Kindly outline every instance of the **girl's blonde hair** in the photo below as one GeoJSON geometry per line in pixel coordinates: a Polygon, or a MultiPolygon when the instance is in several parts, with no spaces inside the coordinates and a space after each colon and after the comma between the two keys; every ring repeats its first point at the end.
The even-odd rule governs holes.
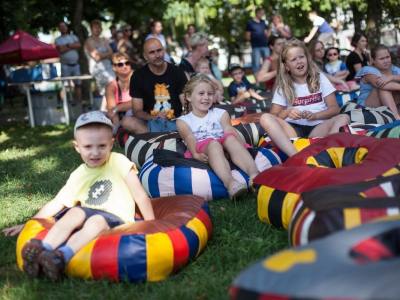
{"type": "Polygon", "coordinates": [[[290,49],[295,48],[300,48],[304,51],[307,61],[307,75],[306,80],[308,88],[311,93],[317,92],[320,88],[320,80],[319,69],[315,64],[309,52],[304,43],[296,39],[292,39],[285,43],[285,44],[279,58],[279,63],[277,79],[277,88],[280,89],[284,96],[287,100],[288,104],[292,105],[294,100],[296,97],[293,78],[290,74],[286,69],[285,64],[287,58],[287,54],[290,49]]]}
{"type": "Polygon", "coordinates": [[[215,93],[215,88],[211,79],[205,74],[203,74],[199,73],[192,77],[191,78],[186,84],[183,89],[184,99],[184,113],[189,113],[191,110],[190,103],[188,100],[187,96],[190,96],[193,92],[196,86],[201,83],[207,83],[212,89],[215,93]]]}

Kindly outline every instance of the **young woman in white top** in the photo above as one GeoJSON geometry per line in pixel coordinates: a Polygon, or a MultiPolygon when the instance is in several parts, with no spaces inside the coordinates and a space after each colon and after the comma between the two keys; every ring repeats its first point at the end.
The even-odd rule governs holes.
{"type": "Polygon", "coordinates": [[[303,42],[296,40],[290,40],[284,47],[280,56],[279,69],[277,79],[277,88],[274,94],[270,113],[263,114],[259,122],[266,131],[273,142],[284,152],[289,156],[294,155],[297,151],[290,141],[290,138],[297,137],[323,137],[330,134],[338,132],[339,128],[349,123],[351,119],[346,115],[338,115],[340,109],[335,98],[335,89],[331,83],[313,62],[311,57],[303,42]]]}
{"type": "Polygon", "coordinates": [[[212,108],[214,100],[215,88],[212,82],[207,75],[199,74],[191,78],[184,88],[185,102],[190,108],[190,113],[179,117],[177,121],[177,127],[178,131],[184,140],[192,157],[201,161],[208,163],[227,189],[231,199],[237,197],[241,194],[247,192],[247,184],[238,182],[232,176],[230,165],[224,154],[224,150],[229,154],[231,161],[250,176],[250,183],[258,173],[255,163],[249,152],[245,149],[244,143],[237,135],[235,129],[231,126],[230,117],[226,111],[218,108],[212,108]]]}

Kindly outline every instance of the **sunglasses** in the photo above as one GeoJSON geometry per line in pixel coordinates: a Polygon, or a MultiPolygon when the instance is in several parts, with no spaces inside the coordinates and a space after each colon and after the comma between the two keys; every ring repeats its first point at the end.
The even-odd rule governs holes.
{"type": "Polygon", "coordinates": [[[132,64],[128,61],[124,61],[126,62],[113,63],[113,65],[117,67],[129,66],[132,64]]]}
{"type": "Polygon", "coordinates": [[[328,53],[327,56],[330,57],[334,56],[338,56],[338,53],[328,53]]]}

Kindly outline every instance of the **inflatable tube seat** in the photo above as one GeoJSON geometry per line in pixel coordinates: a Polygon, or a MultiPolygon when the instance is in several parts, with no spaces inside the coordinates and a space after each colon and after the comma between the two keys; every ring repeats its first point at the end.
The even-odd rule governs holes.
{"type": "Polygon", "coordinates": [[[288,228],[294,209],[302,193],[319,187],[349,183],[355,183],[373,179],[383,174],[390,169],[398,165],[400,161],[400,139],[379,139],[342,133],[338,133],[316,141],[312,144],[287,160],[281,165],[273,167],[261,173],[255,178],[254,182],[259,185],[258,197],[258,213],[260,220],[278,227],[288,228]]]}
{"type": "Polygon", "coordinates": [[[248,300],[257,299],[343,299],[355,299],[372,300],[379,299],[392,300],[399,299],[400,289],[398,282],[400,275],[400,219],[395,219],[374,223],[370,223],[348,230],[338,232],[304,246],[281,251],[261,261],[242,272],[234,281],[230,290],[231,299],[244,299],[248,300]]]}
{"type": "MultiPolygon", "coordinates": [[[[125,281],[135,282],[164,280],[171,274],[179,270],[191,260],[196,258],[204,249],[212,233],[212,224],[208,205],[202,198],[190,195],[178,196],[161,198],[152,200],[156,220],[150,221],[142,221],[122,225],[105,232],[76,253],[67,266],[66,272],[68,276],[86,279],[108,279],[112,281],[125,281]]],[[[54,223],[54,219],[32,219],[26,223],[17,240],[17,266],[22,270],[23,263],[21,253],[23,247],[31,238],[43,239],[54,223]]]]}

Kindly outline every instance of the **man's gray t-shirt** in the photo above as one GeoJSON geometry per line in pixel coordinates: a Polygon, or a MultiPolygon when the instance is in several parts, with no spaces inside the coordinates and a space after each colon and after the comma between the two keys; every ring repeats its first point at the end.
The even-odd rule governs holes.
{"type": "MultiPolygon", "coordinates": [[[[79,55],[77,50],[76,49],[72,49],[63,53],[60,53],[60,60],[62,64],[77,64],[79,59],[79,55]]],[[[55,39],[55,44],[59,46],[76,43],[80,41],[79,40],[74,34],[69,34],[67,35],[62,35],[55,39]]]]}

